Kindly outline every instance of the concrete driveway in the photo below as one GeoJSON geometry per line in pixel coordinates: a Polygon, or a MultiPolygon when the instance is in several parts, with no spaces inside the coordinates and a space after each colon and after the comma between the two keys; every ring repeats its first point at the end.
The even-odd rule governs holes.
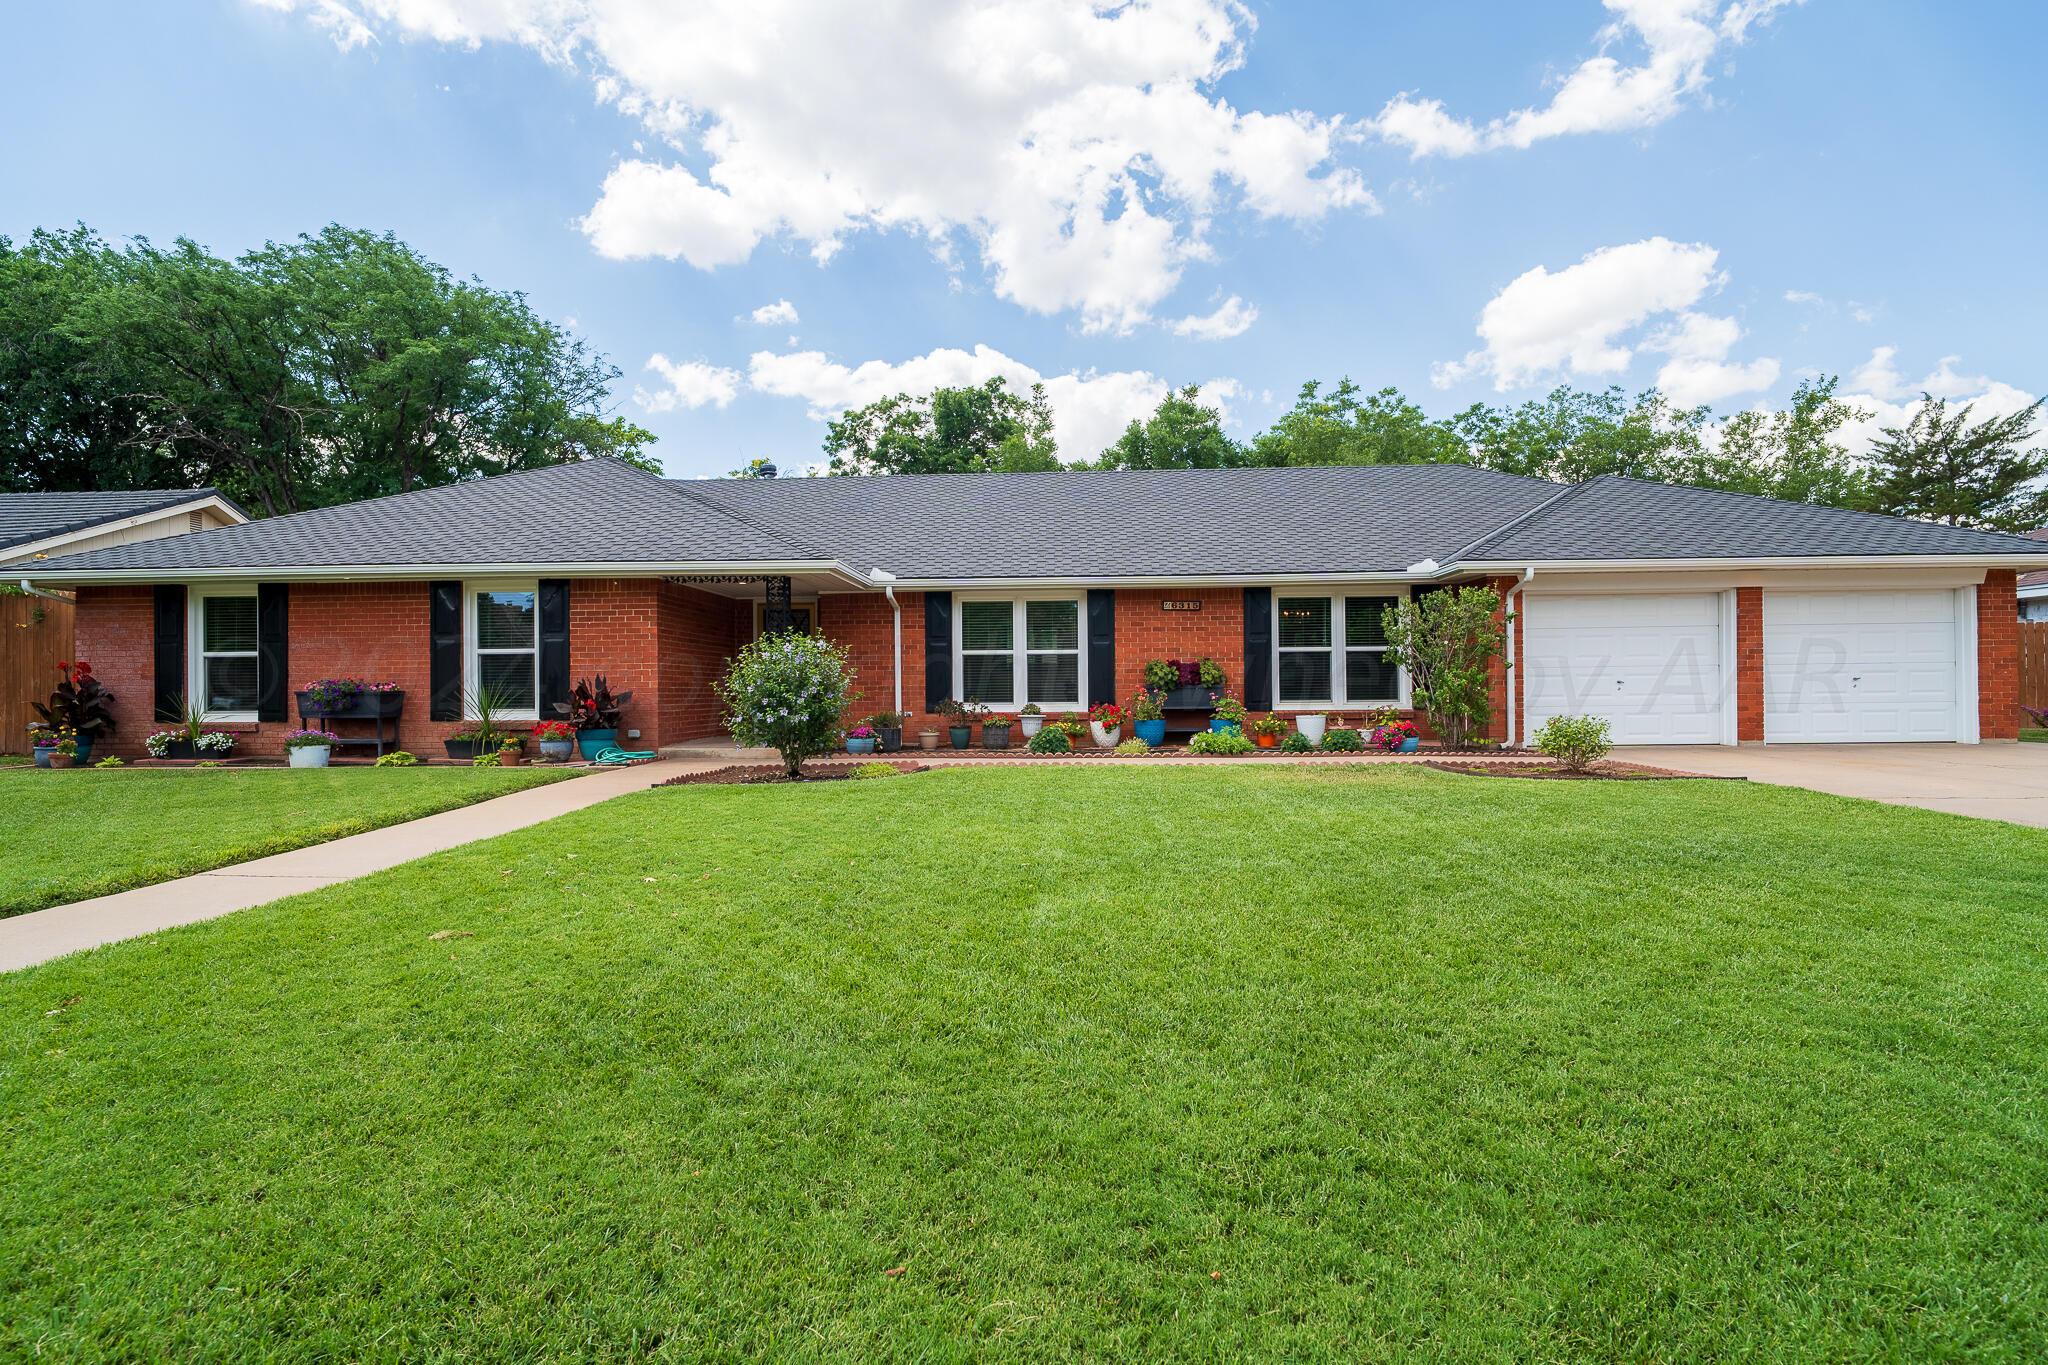
{"type": "Polygon", "coordinates": [[[1757,781],[2048,828],[2048,745],[2003,743],[1972,746],[1928,744],[1649,747],[1616,750],[1616,758],[1710,775],[1741,776],[1757,781]]]}

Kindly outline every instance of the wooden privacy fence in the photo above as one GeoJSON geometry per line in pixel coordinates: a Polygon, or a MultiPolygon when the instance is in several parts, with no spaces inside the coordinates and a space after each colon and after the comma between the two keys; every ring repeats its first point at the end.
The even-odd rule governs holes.
{"type": "MultiPolygon", "coordinates": [[[[2048,621],[2021,621],[2019,625],[2019,699],[2021,706],[2048,710],[2048,621]]],[[[2023,719],[2023,725],[2032,723],[2023,719]]]]}
{"type": "Polygon", "coordinates": [[[72,657],[75,609],[73,604],[29,596],[0,595],[0,754],[27,753],[27,726],[35,717],[30,702],[46,700],[59,679],[57,664],[72,657]]]}

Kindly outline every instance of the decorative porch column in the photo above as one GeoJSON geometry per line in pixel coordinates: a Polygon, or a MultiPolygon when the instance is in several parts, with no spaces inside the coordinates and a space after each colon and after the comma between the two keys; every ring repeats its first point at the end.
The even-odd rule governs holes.
{"type": "Polygon", "coordinates": [[[789,633],[795,629],[791,608],[792,592],[791,579],[787,576],[766,578],[766,592],[762,633],[771,635],[789,633]]]}

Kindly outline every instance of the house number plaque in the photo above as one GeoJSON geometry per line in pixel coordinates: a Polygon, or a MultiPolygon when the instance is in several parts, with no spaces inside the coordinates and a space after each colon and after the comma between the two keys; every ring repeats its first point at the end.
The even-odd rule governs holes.
{"type": "Polygon", "coordinates": [[[1162,601],[1162,610],[1170,612],[1199,612],[1203,606],[1203,602],[1199,599],[1167,599],[1162,601]]]}

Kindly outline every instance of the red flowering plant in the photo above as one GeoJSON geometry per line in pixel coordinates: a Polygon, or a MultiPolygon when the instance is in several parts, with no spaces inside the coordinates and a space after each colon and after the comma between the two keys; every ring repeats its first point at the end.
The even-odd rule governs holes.
{"type": "Polygon", "coordinates": [[[1091,708],[1089,715],[1090,721],[1107,729],[1117,729],[1123,725],[1125,717],[1122,708],[1114,703],[1102,703],[1091,708]]]}
{"type": "Polygon", "coordinates": [[[60,661],[58,668],[63,679],[51,694],[48,703],[32,703],[35,713],[44,726],[68,730],[88,742],[103,733],[110,734],[116,729],[113,707],[114,697],[94,676],[89,662],[60,661]]]}
{"type": "Polygon", "coordinates": [[[574,729],[567,721],[540,721],[532,727],[531,735],[538,742],[566,742],[574,739],[574,729]]]}
{"type": "Polygon", "coordinates": [[[1414,722],[1406,719],[1393,719],[1378,724],[1371,730],[1370,739],[1374,746],[1386,752],[1398,752],[1407,740],[1419,737],[1419,731],[1414,722]]]}
{"type": "Polygon", "coordinates": [[[1008,729],[1015,723],[1016,717],[1008,713],[994,712],[983,717],[982,722],[983,729],[1008,729]]]}

